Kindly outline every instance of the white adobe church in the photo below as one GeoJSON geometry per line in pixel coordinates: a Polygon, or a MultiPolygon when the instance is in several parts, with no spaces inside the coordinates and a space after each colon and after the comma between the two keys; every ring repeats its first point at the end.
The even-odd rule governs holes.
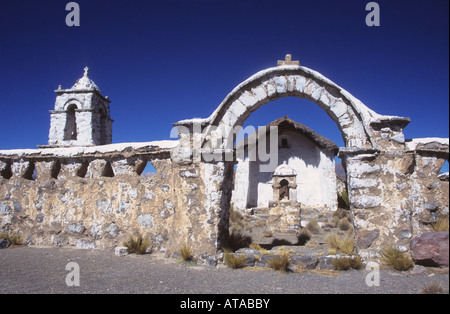
{"type": "MultiPolygon", "coordinates": [[[[338,146],[333,142],[323,137],[307,127],[288,118],[284,117],[277,120],[262,128],[237,144],[236,149],[244,149],[243,157],[237,158],[237,162],[232,202],[235,209],[242,210],[253,208],[265,208],[275,206],[275,203],[288,201],[299,204],[304,208],[316,208],[327,209],[332,211],[337,210],[337,182],[335,168],[335,157],[338,151],[338,146]],[[262,139],[269,140],[269,136],[262,137],[260,130],[268,130],[274,126],[278,127],[278,163],[271,172],[260,172],[261,161],[258,157],[254,160],[248,156],[257,156],[259,141],[262,139]]],[[[269,147],[268,143],[265,147],[269,147]]]]}

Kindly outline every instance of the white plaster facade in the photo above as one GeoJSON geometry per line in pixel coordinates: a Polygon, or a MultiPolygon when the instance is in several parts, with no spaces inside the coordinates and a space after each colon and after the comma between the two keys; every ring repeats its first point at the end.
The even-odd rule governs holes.
{"type": "Polygon", "coordinates": [[[50,111],[51,119],[48,145],[43,147],[93,146],[98,145],[112,144],[112,125],[113,121],[110,117],[109,99],[101,94],[99,88],[89,77],[88,68],[86,68],[83,77],[78,80],[72,88],[68,89],[61,89],[61,85],[55,92],[57,95],[55,103],[55,109],[50,111]]]}
{"type": "Polygon", "coordinates": [[[258,141],[246,140],[250,145],[243,143],[237,145],[246,145],[243,159],[238,156],[235,174],[235,180],[232,201],[234,208],[240,210],[256,207],[269,207],[269,202],[276,201],[273,185],[273,175],[277,167],[285,162],[287,167],[295,172],[296,189],[290,189],[289,194],[295,193],[297,195],[290,195],[289,199],[298,201],[303,207],[316,208],[327,208],[331,210],[337,210],[337,187],[334,158],[337,152],[338,148],[335,144],[319,135],[310,129],[287,118],[282,118],[270,124],[279,126],[278,131],[278,162],[270,172],[260,172],[261,159],[252,161],[252,156],[257,155],[254,150],[258,151],[258,141]]]}

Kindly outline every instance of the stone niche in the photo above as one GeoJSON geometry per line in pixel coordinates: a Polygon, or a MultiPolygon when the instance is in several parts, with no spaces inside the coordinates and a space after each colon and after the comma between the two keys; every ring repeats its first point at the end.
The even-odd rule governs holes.
{"type": "Polygon", "coordinates": [[[273,200],[278,200],[270,202],[269,219],[269,225],[272,232],[279,233],[296,233],[300,226],[300,203],[297,202],[297,184],[296,182],[297,172],[288,166],[285,161],[283,164],[277,167],[273,174],[273,200]]]}
{"type": "Polygon", "coordinates": [[[275,172],[273,174],[273,200],[279,202],[297,202],[297,184],[296,182],[297,172],[288,166],[286,162],[283,162],[283,164],[276,168],[275,172]]]}

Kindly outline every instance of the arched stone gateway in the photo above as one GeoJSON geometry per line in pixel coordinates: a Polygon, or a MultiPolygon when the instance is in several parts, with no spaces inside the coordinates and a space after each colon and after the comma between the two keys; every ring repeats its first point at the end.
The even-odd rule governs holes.
{"type": "Polygon", "coordinates": [[[228,210],[231,196],[234,160],[231,156],[237,130],[251,114],[264,104],[282,97],[292,96],[308,99],[320,106],[338,126],[344,140],[345,147],[340,148],[339,155],[342,159],[347,171],[347,181],[350,205],[354,219],[355,242],[359,251],[364,257],[377,256],[381,247],[388,245],[395,245],[402,248],[407,247],[411,236],[417,232],[419,228],[414,229],[411,217],[412,207],[405,209],[411,196],[409,191],[403,187],[410,185],[408,170],[412,162],[410,158],[404,158],[411,154],[406,147],[403,131],[410,121],[409,118],[381,115],[370,109],[348,92],[319,73],[291,61],[289,55],[275,67],[257,73],[237,86],[223,101],[209,118],[178,121],[175,125],[178,129],[181,145],[173,152],[172,157],[182,163],[192,162],[199,167],[205,184],[205,208],[214,222],[209,232],[210,238],[215,240],[215,245],[219,247],[225,243],[228,235],[228,210]]]}
{"type": "Polygon", "coordinates": [[[285,97],[291,96],[308,99],[317,104],[324,110],[337,125],[342,134],[346,147],[371,148],[385,147],[380,141],[378,132],[381,126],[390,128],[390,138],[394,137],[401,142],[404,127],[410,122],[410,118],[380,115],[370,109],[348,92],[319,73],[299,65],[284,64],[261,71],[252,76],[237,86],[224,100],[208,119],[196,119],[179,121],[174,125],[192,128],[196,124],[202,125],[203,141],[203,147],[208,146],[207,142],[215,143],[220,142],[222,148],[231,148],[228,141],[235,127],[241,126],[250,114],[266,103],[285,97]]]}
{"type": "MultiPolygon", "coordinates": [[[[270,101],[287,96],[304,97],[323,108],[340,129],[346,146],[338,150],[346,169],[349,200],[354,226],[355,243],[359,254],[368,259],[378,256],[382,247],[394,246],[407,251],[414,236],[432,230],[430,226],[443,216],[448,218],[449,190],[448,175],[438,174],[442,166],[449,157],[449,138],[430,138],[405,140],[403,130],[409,122],[408,118],[380,115],[367,107],[349,93],[320,74],[300,65],[289,56],[276,67],[259,72],[237,86],[208,118],[187,120],[176,123],[175,136],[180,140],[139,143],[111,144],[112,124],[109,109],[110,100],[100,94],[98,88],[88,77],[88,72],[70,89],[58,89],[54,110],[50,111],[49,143],[37,149],[0,150],[0,231],[20,234],[29,243],[37,245],[68,245],[80,247],[110,248],[128,239],[129,235],[136,232],[149,236],[156,248],[171,256],[184,244],[191,246],[196,257],[208,263],[216,261],[217,250],[227,245],[230,201],[233,188],[234,166],[240,149],[234,148],[235,136],[251,113],[270,101]],[[157,174],[150,179],[139,177],[148,161],[156,168],[157,174]]],[[[274,200],[282,198],[281,205],[303,201],[295,198],[297,185],[284,171],[273,183],[274,200]]],[[[267,141],[271,151],[280,147],[272,144],[272,128],[268,130],[258,130],[258,147],[260,171],[273,172],[283,160],[262,171],[265,159],[267,141]]],[[[277,227],[296,226],[298,222],[289,211],[285,221],[277,227]]],[[[281,141],[281,149],[289,148],[289,143],[281,141]]]]}

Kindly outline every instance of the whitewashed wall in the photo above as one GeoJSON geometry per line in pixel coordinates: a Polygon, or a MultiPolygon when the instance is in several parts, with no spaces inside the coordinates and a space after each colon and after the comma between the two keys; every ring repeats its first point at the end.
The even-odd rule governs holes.
{"type": "MultiPolygon", "coordinates": [[[[288,165],[298,173],[296,180],[298,185],[297,190],[297,199],[303,206],[310,207],[324,207],[334,210],[337,208],[337,184],[336,180],[334,156],[333,152],[328,152],[321,149],[312,141],[304,135],[295,131],[288,130],[286,131],[280,131],[280,138],[287,138],[288,142],[289,148],[279,148],[278,153],[278,163],[273,167],[272,172],[259,172],[260,161],[249,161],[247,151],[243,159],[238,159],[235,175],[235,184],[232,199],[233,204],[236,209],[242,210],[249,207],[268,207],[269,202],[273,201],[272,174],[276,167],[286,161],[288,165]]],[[[257,150],[257,147],[253,146],[251,150],[257,150]]]]}

